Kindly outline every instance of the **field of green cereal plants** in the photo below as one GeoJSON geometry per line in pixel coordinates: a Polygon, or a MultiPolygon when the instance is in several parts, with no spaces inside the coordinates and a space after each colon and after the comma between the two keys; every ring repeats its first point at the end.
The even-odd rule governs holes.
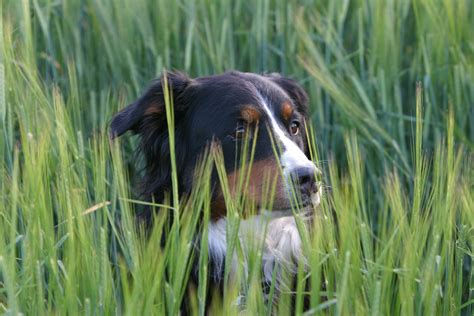
{"type": "MultiPolygon", "coordinates": [[[[3,0],[0,7],[0,313],[33,315],[176,314],[185,299],[197,315],[204,315],[206,286],[203,282],[194,293],[184,292],[193,255],[193,232],[208,230],[198,219],[209,215],[209,188],[204,182],[192,196],[194,208],[175,202],[162,206],[148,239],[138,232],[132,214],[142,206],[134,189],[143,163],[134,154],[138,139],[130,135],[110,143],[107,129],[113,114],[135,99],[151,81],[165,70],[181,70],[193,77],[235,70],[255,72],[279,72],[300,82],[310,96],[314,159],[324,173],[324,183],[331,189],[325,197],[311,233],[303,239],[310,267],[298,273],[296,293],[282,292],[279,300],[273,303],[263,297],[258,272],[241,273],[239,282],[227,286],[222,297],[209,308],[217,315],[257,314],[414,315],[473,315],[474,307],[474,2],[467,0],[337,1],[147,0],[3,0]],[[160,247],[159,237],[170,212],[175,212],[166,247],[160,247]],[[303,310],[302,298],[309,297],[310,309],[303,310]],[[235,303],[240,294],[248,297],[244,305],[235,303]],[[310,279],[311,290],[304,290],[310,279]],[[297,304],[289,304],[293,295],[297,304]]],[[[200,277],[206,278],[206,255],[201,255],[200,277]]]]}

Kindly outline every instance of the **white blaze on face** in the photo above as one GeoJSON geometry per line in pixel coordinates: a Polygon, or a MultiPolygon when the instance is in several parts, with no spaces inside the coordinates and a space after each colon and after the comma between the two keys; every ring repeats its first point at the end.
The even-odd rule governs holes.
{"type": "Polygon", "coordinates": [[[263,97],[259,94],[260,101],[263,108],[268,116],[270,120],[271,127],[275,135],[281,143],[282,147],[282,153],[280,157],[280,162],[283,169],[284,176],[287,180],[292,171],[296,170],[298,168],[309,168],[313,169],[317,173],[321,173],[316,167],[313,162],[309,160],[301,149],[290,139],[288,137],[276,120],[274,114],[272,113],[263,97]]]}

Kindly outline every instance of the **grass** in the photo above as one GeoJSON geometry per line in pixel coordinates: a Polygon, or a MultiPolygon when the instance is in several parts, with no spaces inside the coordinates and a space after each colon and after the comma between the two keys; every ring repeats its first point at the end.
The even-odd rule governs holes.
{"type": "MultiPolygon", "coordinates": [[[[199,217],[209,218],[209,184],[205,181],[213,162],[219,167],[219,152],[212,151],[202,167],[201,188],[185,201],[178,201],[175,193],[162,205],[150,239],[141,238],[133,221],[133,211],[141,206],[133,193],[133,179],[139,177],[140,164],[131,153],[137,138],[125,137],[119,142],[109,143],[107,125],[114,113],[136,97],[150,80],[166,69],[180,69],[195,77],[230,70],[281,72],[300,81],[311,97],[313,153],[325,173],[325,182],[333,192],[325,198],[311,234],[302,236],[308,259],[308,271],[299,269],[295,311],[288,310],[290,295],[283,291],[273,312],[300,314],[305,281],[311,279],[310,310],[305,314],[466,314],[474,313],[474,195],[473,184],[474,112],[474,8],[472,2],[423,0],[403,1],[212,1],[90,0],[74,1],[40,0],[8,0],[1,3],[0,46],[0,201],[0,311],[10,314],[175,314],[185,299],[202,315],[206,289],[202,284],[190,298],[183,290],[193,255],[192,235],[197,228],[206,234],[207,226],[198,225],[199,217]],[[159,247],[159,234],[169,228],[166,247],[159,247]]],[[[248,313],[270,314],[270,305],[262,297],[259,280],[258,251],[252,251],[249,272],[242,271],[228,284],[221,303],[215,302],[212,310],[238,314],[237,295],[246,294],[248,313]]],[[[228,250],[234,250],[239,260],[244,260],[236,234],[239,221],[239,201],[229,200],[230,225],[228,250]]],[[[199,278],[207,279],[207,251],[199,253],[199,278]]]]}

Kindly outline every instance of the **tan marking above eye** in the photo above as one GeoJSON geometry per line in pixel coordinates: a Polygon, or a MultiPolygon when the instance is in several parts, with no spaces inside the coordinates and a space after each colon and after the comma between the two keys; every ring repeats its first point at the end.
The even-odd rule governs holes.
{"type": "Polygon", "coordinates": [[[288,102],[284,102],[281,106],[281,113],[283,118],[288,121],[292,116],[293,114],[293,106],[288,102]]]}
{"type": "Polygon", "coordinates": [[[247,122],[247,123],[251,123],[258,122],[260,119],[261,114],[259,110],[255,107],[251,105],[245,105],[242,109],[240,115],[241,113],[241,118],[247,122]]]}

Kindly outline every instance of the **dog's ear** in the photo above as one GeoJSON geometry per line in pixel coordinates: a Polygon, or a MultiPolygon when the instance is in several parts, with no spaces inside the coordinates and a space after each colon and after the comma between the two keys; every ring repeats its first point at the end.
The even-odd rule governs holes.
{"type": "Polygon", "coordinates": [[[307,117],[308,113],[308,109],[309,105],[308,106],[309,99],[307,94],[303,88],[295,81],[291,79],[284,77],[277,73],[273,73],[269,75],[270,79],[282,88],[288,95],[292,100],[300,113],[307,117]]]}
{"type": "MultiPolygon", "coordinates": [[[[286,92],[293,102],[297,108],[300,113],[304,116],[306,125],[306,120],[309,120],[309,98],[307,94],[303,88],[294,80],[284,77],[277,73],[273,73],[269,75],[269,76],[273,82],[279,86],[286,92]]],[[[305,131],[302,133],[304,144],[304,151],[307,157],[310,157],[309,145],[307,136],[305,131]]]]}
{"type": "Polygon", "coordinates": [[[121,135],[130,130],[136,133],[140,133],[141,127],[147,125],[143,123],[152,117],[157,125],[166,121],[164,94],[165,84],[164,84],[166,76],[167,87],[170,93],[172,100],[175,112],[183,111],[185,106],[180,100],[183,92],[192,80],[183,73],[165,73],[161,78],[154,81],[148,88],[143,95],[134,102],[123,109],[113,117],[110,126],[110,136],[112,139],[121,135]]]}

